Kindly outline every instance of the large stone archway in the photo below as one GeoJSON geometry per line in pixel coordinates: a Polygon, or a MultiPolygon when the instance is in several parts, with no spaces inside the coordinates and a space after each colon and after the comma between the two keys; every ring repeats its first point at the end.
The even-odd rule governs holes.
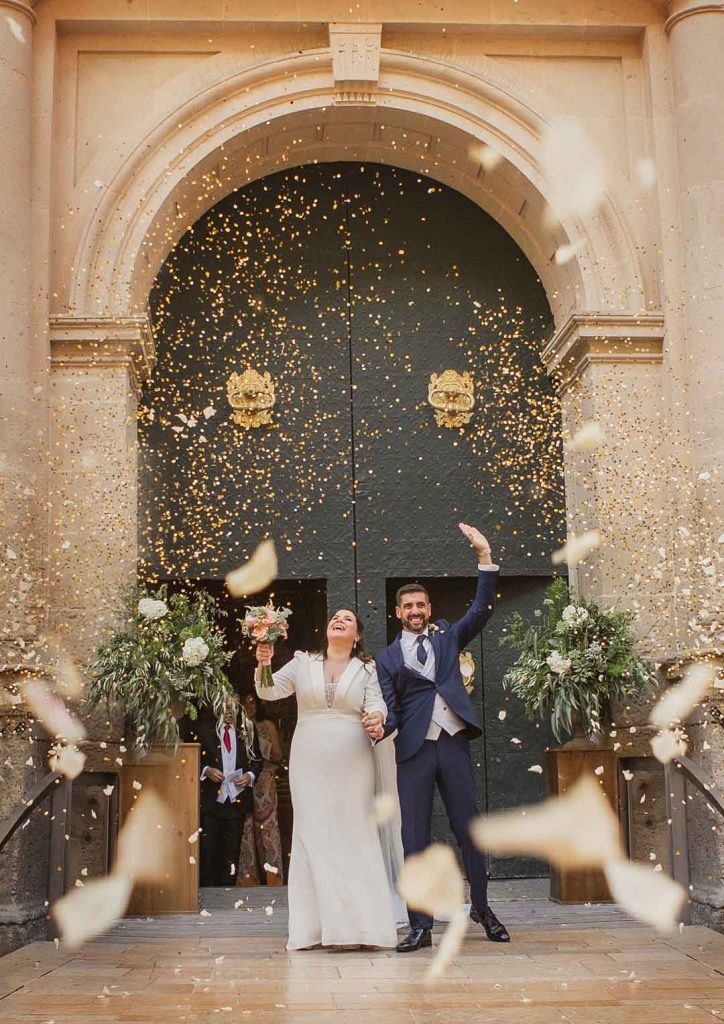
{"type": "MultiPolygon", "coordinates": [[[[76,188],[82,215],[74,253],[69,246],[55,271],[59,309],[50,322],[58,408],[66,410],[69,386],[79,407],[78,374],[91,409],[101,393],[107,396],[102,438],[90,414],[83,446],[85,464],[59,465],[59,472],[79,488],[100,488],[115,510],[109,526],[103,501],[81,523],[56,500],[55,533],[83,553],[70,586],[88,599],[68,601],[68,576],[51,579],[56,604],[79,610],[75,624],[90,648],[118,589],[136,566],[136,468],[132,397],[153,365],[153,343],[145,310],[150,285],[169,250],[199,216],[235,188],[278,169],[318,161],[353,159],[388,163],[427,174],[467,195],[498,221],[518,243],[539,274],[553,311],[556,331],[544,354],[550,370],[559,378],[564,399],[565,429],[572,432],[582,418],[613,419],[611,434],[626,436],[627,396],[652,390],[662,354],[663,319],[657,307],[657,292],[640,261],[625,206],[605,194],[596,214],[584,220],[556,218],[548,203],[550,189],[541,169],[541,140],[546,124],[561,114],[558,103],[492,60],[478,73],[426,57],[380,48],[379,30],[366,34],[372,56],[360,82],[350,81],[360,70],[338,64],[334,28],[331,49],[311,50],[250,66],[227,56],[214,58],[170,83],[166,117],[139,123],[131,117],[123,151],[90,164],[76,188]],[[558,264],[553,255],[561,245],[573,245],[573,258],[558,264]],[[84,543],[100,532],[102,548],[84,543]],[[99,594],[99,560],[104,566],[104,586],[99,594]],[[493,167],[483,149],[500,155],[493,167]]],[[[621,474],[607,486],[604,464],[591,470],[569,456],[566,466],[569,520],[575,529],[598,527],[603,517],[612,543],[579,581],[587,589],[614,598],[631,556],[627,550],[622,564],[617,537],[625,537],[646,501],[662,505],[658,478],[637,483],[635,508],[620,506],[621,474]],[[608,515],[611,502],[618,505],[616,521],[608,515]]],[[[652,402],[652,439],[659,411],[652,402]]],[[[617,195],[626,194],[625,182],[617,182],[617,195]]],[[[642,604],[652,622],[657,611],[642,604]]]]}
{"type": "Polygon", "coordinates": [[[143,312],[149,287],[166,254],[190,224],[231,190],[272,171],[318,160],[369,159],[424,172],[468,195],[505,228],[525,252],[544,283],[559,328],[573,312],[640,314],[658,307],[655,291],[645,277],[625,213],[606,195],[597,214],[589,219],[560,219],[546,207],[551,193],[540,166],[541,138],[548,123],[563,114],[554,98],[539,94],[509,71],[488,60],[484,75],[427,58],[380,49],[379,76],[368,103],[342,101],[330,69],[330,51],[311,51],[251,67],[219,56],[174,84],[173,112],[159,122],[138,126],[132,148],[114,174],[112,162],[98,161],[85,174],[105,185],[100,199],[89,215],[66,279],[60,281],[72,314],[126,316],[143,312]],[[553,258],[556,247],[573,243],[576,250],[572,260],[558,266],[553,258]],[[488,145],[501,161],[487,170],[480,150],[488,145]]]}

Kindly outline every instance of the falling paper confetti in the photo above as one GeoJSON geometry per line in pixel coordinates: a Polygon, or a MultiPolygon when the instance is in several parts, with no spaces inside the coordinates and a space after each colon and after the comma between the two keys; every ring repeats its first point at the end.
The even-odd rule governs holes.
{"type": "Polygon", "coordinates": [[[409,906],[421,911],[440,916],[454,914],[460,907],[463,902],[463,879],[454,853],[450,846],[434,843],[421,853],[406,858],[398,883],[399,893],[409,906]]]}
{"type": "Polygon", "coordinates": [[[104,878],[92,881],[80,888],[75,888],[55,903],[53,907],[53,915],[56,921],[64,943],[71,948],[76,948],[90,939],[106,931],[124,914],[129,901],[133,885],[132,880],[115,873],[104,878]]]}
{"type": "Polygon", "coordinates": [[[76,746],[63,746],[54,748],[49,758],[49,765],[52,771],[57,772],[70,779],[76,779],[82,772],[86,761],[86,757],[76,746]]]}
{"type": "Polygon", "coordinates": [[[585,239],[578,239],[574,242],[565,244],[557,248],[554,254],[554,261],[557,266],[565,265],[575,258],[581,250],[585,247],[586,243],[585,239]]]}
{"type": "Polygon", "coordinates": [[[608,168],[592,139],[582,124],[576,118],[566,117],[554,120],[544,131],[541,147],[540,160],[543,172],[548,181],[550,192],[550,203],[558,219],[572,216],[591,217],[603,199],[608,179],[608,168]]]}
{"type": "Polygon", "coordinates": [[[398,801],[391,793],[379,793],[374,799],[372,812],[374,821],[379,825],[383,824],[395,817],[398,811],[398,801]]]}
{"type": "Polygon", "coordinates": [[[593,450],[601,445],[605,442],[605,433],[600,425],[594,421],[589,421],[581,426],[567,444],[566,449],[574,451],[588,451],[593,450]]]}
{"type": "Polygon", "coordinates": [[[278,565],[274,542],[269,539],[261,542],[247,563],[226,576],[226,585],[231,595],[237,597],[241,597],[255,594],[265,589],[277,577],[278,565]]]}
{"type": "Polygon", "coordinates": [[[661,763],[666,764],[675,758],[679,758],[685,756],[688,748],[688,745],[680,730],[667,730],[663,731],[651,739],[651,747],[655,758],[661,763]]]}
{"type": "Polygon", "coordinates": [[[431,964],[425,976],[425,983],[430,984],[444,975],[447,966],[460,950],[468,928],[469,917],[466,908],[458,908],[454,913],[443,935],[431,964]]]}
{"type": "Polygon", "coordinates": [[[621,858],[621,844],[618,821],[600,787],[590,776],[582,776],[564,796],[550,798],[542,804],[498,813],[477,819],[471,828],[471,834],[478,847],[492,853],[528,854],[542,857],[564,868],[596,867],[621,858]]]}
{"type": "Polygon", "coordinates": [[[175,834],[170,815],[166,805],[155,792],[147,789],[130,810],[118,839],[115,871],[138,881],[162,881],[168,877],[171,858],[171,845],[175,834]]]}
{"type": "Polygon", "coordinates": [[[651,711],[650,722],[659,729],[664,729],[672,724],[684,721],[695,706],[701,702],[714,684],[718,670],[717,665],[711,662],[696,662],[687,669],[681,682],[667,689],[651,711]]]}
{"type": "Polygon", "coordinates": [[[34,716],[41,722],[48,733],[55,738],[64,740],[69,743],[79,743],[86,735],[84,725],[69,713],[61,697],[54,693],[43,683],[39,680],[32,680],[22,685],[23,696],[34,716]]]}
{"type": "Polygon", "coordinates": [[[621,860],[605,865],[606,878],[613,897],[631,916],[663,933],[675,930],[678,916],[686,899],[686,892],[682,887],[667,876],[652,870],[648,866],[621,860]]]}
{"type": "Polygon", "coordinates": [[[636,174],[638,179],[644,188],[650,189],[655,185],[657,178],[655,162],[650,158],[641,158],[636,161],[636,174]]]}
{"type": "Polygon", "coordinates": [[[570,568],[585,560],[590,553],[600,546],[601,540],[600,534],[596,531],[588,531],[579,536],[570,534],[566,543],[562,548],[553,553],[551,561],[555,566],[566,562],[570,568]]]}
{"type": "Polygon", "coordinates": [[[12,35],[18,42],[25,43],[26,41],[24,30],[21,24],[11,17],[6,15],[5,19],[12,35]]]}

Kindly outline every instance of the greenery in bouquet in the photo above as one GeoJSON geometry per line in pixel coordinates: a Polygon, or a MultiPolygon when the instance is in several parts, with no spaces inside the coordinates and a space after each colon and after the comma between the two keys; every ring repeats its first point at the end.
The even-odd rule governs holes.
{"type": "Polygon", "coordinates": [[[93,707],[105,700],[109,706],[118,705],[126,712],[135,749],[144,749],[152,742],[179,744],[178,718],[184,715],[195,720],[199,706],[208,705],[218,715],[231,688],[224,670],[232,655],[225,650],[225,636],[217,621],[221,614],[210,595],[201,590],[168,596],[166,585],[153,592],[134,590],[129,599],[126,626],[117,631],[99,648],[92,664],[88,700],[93,707]]]}
{"type": "MultiPolygon", "coordinates": [[[[271,601],[267,605],[247,607],[244,619],[240,621],[243,636],[251,640],[253,645],[260,644],[274,645],[279,639],[286,639],[288,632],[288,619],[291,614],[291,608],[275,608],[271,601]]],[[[271,664],[260,664],[258,680],[260,686],[273,686],[273,680],[271,664]]]]}
{"type": "Polygon", "coordinates": [[[522,700],[528,717],[532,719],[550,714],[553,733],[558,741],[573,730],[574,718],[579,718],[586,732],[599,731],[602,714],[609,702],[625,700],[653,685],[652,669],[638,655],[635,648],[635,615],[628,611],[600,608],[595,602],[573,597],[565,580],[557,577],[547,590],[542,609],[535,610],[536,622],[530,623],[515,612],[508,624],[508,633],[500,641],[501,645],[519,651],[519,657],[504,677],[503,685],[522,700]]]}

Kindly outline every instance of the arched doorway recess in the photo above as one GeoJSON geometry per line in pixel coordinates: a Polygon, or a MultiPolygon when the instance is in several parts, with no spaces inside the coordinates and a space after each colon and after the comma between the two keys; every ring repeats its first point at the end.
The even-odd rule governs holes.
{"type": "MultiPolygon", "coordinates": [[[[315,646],[326,608],[355,604],[366,623],[371,649],[384,645],[396,625],[392,611],[395,587],[412,578],[426,581],[437,616],[458,618],[473,597],[475,565],[455,526],[460,519],[481,523],[503,567],[499,614],[471,647],[477,670],[476,699],[487,730],[476,755],[483,803],[488,810],[539,798],[543,789],[540,776],[527,770],[542,759],[549,732],[525,721],[518,706],[508,701],[500,683],[510,654],[498,648],[506,619],[515,609],[531,615],[550,577],[550,552],[565,535],[559,405],[539,355],[552,323],[541,282],[522,252],[502,228],[470,200],[429,177],[381,164],[344,162],[309,165],[257,180],[225,198],[195,223],[171,252],[150,294],[158,363],[142,398],[140,514],[145,574],[175,583],[191,579],[218,592],[222,578],[269,532],[280,552],[280,579],[273,594],[293,604],[291,648],[315,646]],[[271,422],[254,429],[236,424],[227,397],[227,381],[248,368],[270,375],[276,399],[271,422]],[[476,405],[469,423],[455,429],[438,423],[427,398],[431,376],[449,370],[471,375],[476,405]]],[[[233,681],[242,690],[251,686],[251,663],[234,623],[242,608],[229,602],[233,681]]],[[[519,859],[495,863],[498,875],[536,872],[540,867],[519,859]]]]}

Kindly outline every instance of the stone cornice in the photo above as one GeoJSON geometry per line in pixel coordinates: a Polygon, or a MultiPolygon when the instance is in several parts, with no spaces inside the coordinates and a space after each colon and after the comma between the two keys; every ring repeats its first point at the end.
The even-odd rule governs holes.
{"type": "Polygon", "coordinates": [[[107,316],[91,317],[68,314],[58,314],[50,317],[51,364],[53,368],[88,369],[111,368],[127,368],[135,394],[139,394],[142,383],[148,379],[155,363],[155,346],[148,316],[111,317],[107,316]]]}
{"type": "Polygon", "coordinates": [[[681,21],[696,14],[713,13],[724,14],[724,0],[683,0],[683,4],[679,0],[675,0],[669,4],[670,12],[665,23],[665,29],[668,34],[674,26],[681,21]]]}
{"type": "Polygon", "coordinates": [[[563,393],[593,364],[652,363],[661,362],[663,358],[664,314],[643,312],[639,314],[609,314],[581,313],[573,314],[545,347],[542,356],[548,370],[555,380],[559,393],[563,393]]]}
{"type": "Polygon", "coordinates": [[[4,8],[8,8],[27,17],[30,21],[32,25],[36,25],[37,19],[35,12],[28,2],[24,0],[0,0],[0,9],[4,8]]]}

